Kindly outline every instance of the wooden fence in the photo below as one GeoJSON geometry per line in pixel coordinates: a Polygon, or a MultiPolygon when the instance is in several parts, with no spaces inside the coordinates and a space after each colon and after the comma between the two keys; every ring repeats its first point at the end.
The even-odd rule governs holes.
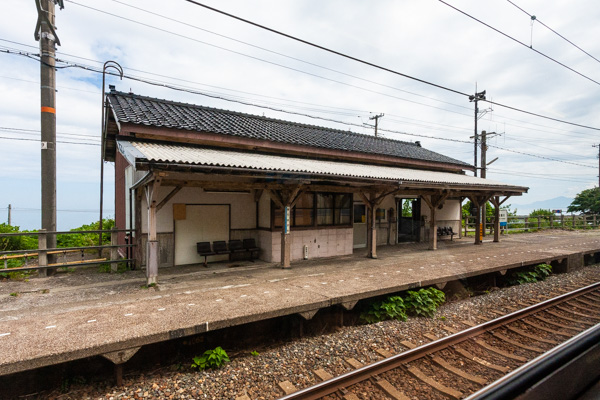
{"type": "Polygon", "coordinates": [[[111,272],[117,272],[118,268],[118,263],[125,262],[129,265],[134,261],[132,255],[132,250],[135,244],[129,243],[132,231],[131,229],[125,230],[113,229],[109,231],[92,230],[88,231],[77,231],[51,232],[43,230],[32,232],[4,233],[0,234],[0,239],[13,236],[37,236],[38,240],[38,249],[0,251],[0,261],[4,262],[0,267],[0,273],[13,272],[29,270],[38,270],[40,275],[46,276],[48,269],[53,269],[63,267],[78,267],[110,263],[111,268],[111,272]],[[47,239],[49,235],[67,234],[71,235],[84,234],[101,234],[109,232],[111,235],[111,245],[51,248],[47,248],[47,239]],[[24,259],[24,265],[13,268],[8,268],[8,261],[14,259],[24,259]],[[81,252],[81,261],[66,261],[66,255],[81,252]],[[121,231],[127,233],[126,240],[127,244],[118,244],[118,235],[121,231]],[[85,259],[85,253],[96,250],[98,253],[99,257],[91,259],[85,259]],[[57,262],[49,263],[49,255],[57,259],[63,256],[63,262],[57,262]],[[101,257],[102,249],[110,249],[110,257],[101,257]],[[124,258],[119,255],[119,248],[125,249],[127,256],[124,258]],[[29,265],[30,259],[37,259],[37,263],[33,262],[29,265]]]}
{"type": "MultiPolygon", "coordinates": [[[[508,220],[506,226],[500,228],[502,233],[536,231],[546,229],[555,229],[559,228],[566,229],[588,229],[597,228],[600,223],[600,215],[570,215],[558,214],[560,215],[542,216],[508,216],[508,220]]],[[[468,232],[475,232],[476,217],[472,216],[463,218],[463,225],[464,235],[466,236],[468,232]]],[[[494,227],[494,216],[487,216],[485,223],[485,232],[492,235],[494,227]]]]}

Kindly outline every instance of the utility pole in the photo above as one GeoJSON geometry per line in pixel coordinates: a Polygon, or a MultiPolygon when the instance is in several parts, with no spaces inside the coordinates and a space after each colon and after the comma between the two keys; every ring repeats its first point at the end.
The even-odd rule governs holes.
{"type": "MultiPolygon", "coordinates": [[[[56,86],[55,63],[55,45],[61,45],[56,33],[55,20],[55,3],[59,3],[60,9],[64,8],[62,0],[35,0],[38,16],[34,37],[40,44],[40,79],[41,101],[41,219],[42,229],[51,232],[56,232],[56,86]]],[[[56,248],[56,234],[50,234],[47,238],[47,248],[56,248]]],[[[55,256],[49,256],[48,263],[54,263],[55,256]]]]}
{"type": "Polygon", "coordinates": [[[375,131],[375,137],[378,137],[378,120],[384,116],[384,113],[382,113],[371,117],[369,117],[369,120],[375,120],[375,127],[374,125],[375,131]]]}
{"type": "Polygon", "coordinates": [[[599,172],[598,179],[599,177],[598,184],[599,189],[600,187],[600,144],[596,145],[593,145],[591,146],[599,149],[598,159],[599,157],[599,172]]]}
{"type": "Polygon", "coordinates": [[[478,133],[477,124],[479,111],[478,106],[478,101],[486,99],[485,95],[487,94],[485,90],[481,92],[476,92],[474,95],[470,95],[469,98],[470,102],[474,102],[474,165],[473,163],[475,169],[474,174],[475,178],[477,175],[477,159],[478,137],[478,133]]]}
{"type": "Polygon", "coordinates": [[[487,133],[486,131],[482,131],[481,138],[481,178],[486,178],[487,166],[495,161],[499,158],[494,159],[488,163],[487,160],[487,138],[491,136],[500,135],[503,133],[499,134],[495,132],[491,132],[487,133]]]}
{"type": "Polygon", "coordinates": [[[8,206],[8,225],[10,226],[12,225],[11,212],[12,208],[10,203],[8,206]]]}

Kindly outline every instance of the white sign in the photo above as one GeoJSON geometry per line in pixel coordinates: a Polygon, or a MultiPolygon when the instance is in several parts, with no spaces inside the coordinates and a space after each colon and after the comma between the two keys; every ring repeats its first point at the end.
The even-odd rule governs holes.
{"type": "Polygon", "coordinates": [[[499,218],[500,226],[505,227],[507,226],[508,218],[508,211],[506,210],[500,210],[499,213],[499,218]]]}

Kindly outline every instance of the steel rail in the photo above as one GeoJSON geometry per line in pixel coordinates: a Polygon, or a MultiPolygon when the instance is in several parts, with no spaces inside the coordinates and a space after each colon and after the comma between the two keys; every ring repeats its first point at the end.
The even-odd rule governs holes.
{"type": "Polygon", "coordinates": [[[298,391],[280,398],[280,400],[316,400],[342,389],[348,388],[354,384],[364,381],[372,376],[380,374],[399,367],[409,362],[422,358],[427,355],[447,348],[484,333],[539,312],[587,293],[600,289],[600,281],[580,289],[552,298],[487,322],[418,347],[362,367],[358,369],[319,383],[313,386],[298,391]]]}

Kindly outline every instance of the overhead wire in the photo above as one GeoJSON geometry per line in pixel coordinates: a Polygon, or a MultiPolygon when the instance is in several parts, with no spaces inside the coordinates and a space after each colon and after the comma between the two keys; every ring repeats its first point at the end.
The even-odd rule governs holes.
{"type": "Polygon", "coordinates": [[[519,40],[496,28],[469,14],[450,4],[443,0],[437,0],[440,2],[457,11],[462,14],[487,27],[506,37],[546,58],[563,67],[600,86],[600,82],[597,81],[570,67],[563,63],[549,56],[519,40]]]}
{"type": "MultiPolygon", "coordinates": [[[[128,67],[126,69],[136,72],[182,82],[198,85],[234,92],[273,99],[286,102],[296,102],[300,104],[307,104],[316,105],[312,103],[301,102],[253,93],[206,84],[150,72],[128,67]]],[[[571,130],[556,127],[552,127],[535,123],[516,119],[496,114],[499,117],[505,119],[519,122],[541,127],[548,129],[552,129],[567,132],[571,132],[571,130]]],[[[556,133],[524,126],[507,123],[505,125],[513,126],[526,129],[543,132],[547,134],[558,134],[556,133]]],[[[102,65],[102,61],[95,60],[66,53],[60,53],[67,56],[93,62],[102,65]]],[[[471,114],[464,114],[449,110],[416,102],[418,104],[469,117],[471,117],[471,114]]],[[[37,49],[37,47],[28,45],[21,43],[0,38],[0,41],[6,41],[12,43],[37,49]]],[[[330,108],[330,106],[317,105],[317,106],[330,108]]],[[[376,94],[383,94],[379,92],[371,91],[376,94]]],[[[401,100],[410,101],[402,98],[397,98],[401,100]]],[[[575,133],[586,134],[582,132],[572,132],[575,133]]],[[[573,135],[569,135],[567,136],[577,137],[573,135]]],[[[347,83],[339,82],[345,85],[347,83]]],[[[89,8],[91,7],[83,6],[89,8]]],[[[97,9],[91,8],[93,10],[97,9]]],[[[386,113],[388,115],[392,114],[386,113]]]]}
{"type": "MultiPolygon", "coordinates": [[[[319,49],[362,64],[387,72],[447,91],[467,97],[472,96],[467,93],[406,74],[394,70],[332,49],[286,33],[249,20],[224,11],[207,5],[194,0],[182,0],[201,7],[251,25],[287,38],[319,49]]],[[[570,122],[528,111],[489,100],[481,100],[490,104],[538,117],[585,128],[600,131],[600,128],[570,122]]],[[[594,82],[600,85],[600,82],[594,82]]],[[[448,3],[444,3],[451,7],[448,3]]],[[[437,0],[442,2],[444,0],[437,0]]]]}
{"type": "Polygon", "coordinates": [[[529,13],[519,6],[510,0],[506,0],[511,4],[521,11],[527,15],[533,20],[533,19],[540,24],[576,48],[591,58],[600,63],[600,60],[577,45],[544,23],[537,17],[529,13]]]}
{"type": "MultiPolygon", "coordinates": [[[[173,90],[189,93],[241,104],[268,109],[279,112],[332,122],[352,126],[363,128],[363,125],[341,121],[330,118],[320,117],[304,113],[300,113],[292,111],[262,105],[258,105],[248,102],[231,99],[202,92],[197,90],[193,90],[163,83],[153,82],[145,79],[124,74],[123,78],[173,90]]],[[[592,168],[597,168],[587,165],[543,156],[519,151],[489,144],[488,146],[500,149],[506,151],[547,160],[575,165],[592,168]]],[[[380,128],[379,131],[409,136],[448,141],[458,143],[466,143],[471,144],[470,141],[424,135],[380,128]]],[[[56,58],[56,62],[63,63],[68,63],[63,68],[69,67],[82,69],[97,73],[103,72],[93,67],[70,63],[56,58]]],[[[119,76],[119,74],[109,71],[105,72],[110,75],[119,76]]],[[[43,62],[41,59],[35,59],[39,62],[43,62]]],[[[16,53],[18,56],[23,54],[16,53]]]]}

